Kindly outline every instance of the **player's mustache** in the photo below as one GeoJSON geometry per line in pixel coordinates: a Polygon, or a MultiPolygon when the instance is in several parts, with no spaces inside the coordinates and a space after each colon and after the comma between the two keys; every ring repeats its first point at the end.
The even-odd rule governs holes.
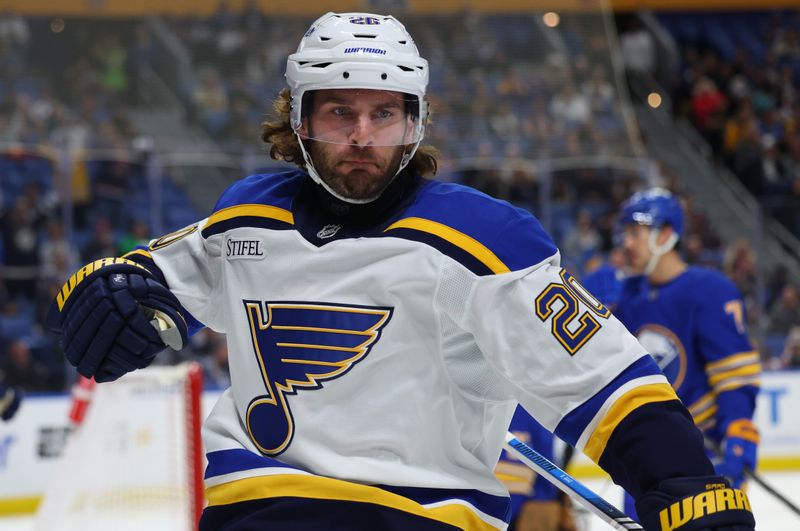
{"type": "Polygon", "coordinates": [[[373,148],[369,146],[365,147],[360,147],[354,146],[339,157],[340,161],[353,160],[357,160],[362,162],[375,163],[379,163],[379,158],[376,156],[373,148]]]}

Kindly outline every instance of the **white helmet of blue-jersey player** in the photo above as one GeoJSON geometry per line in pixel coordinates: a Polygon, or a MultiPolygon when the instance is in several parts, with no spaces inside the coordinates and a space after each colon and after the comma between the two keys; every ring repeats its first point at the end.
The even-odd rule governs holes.
{"type": "Polygon", "coordinates": [[[353,203],[367,202],[371,200],[356,200],[341,196],[328,187],[318,174],[303,142],[309,140],[342,144],[342,136],[335,131],[302,132],[303,119],[310,111],[310,95],[319,90],[334,89],[358,89],[383,91],[402,94],[402,119],[407,121],[406,127],[401,128],[402,133],[389,136],[383,135],[374,146],[408,146],[396,171],[395,176],[409,163],[423,138],[427,116],[426,89],[429,75],[428,62],[420,57],[415,43],[403,25],[395,17],[363,13],[335,13],[329,12],[314,22],[303,37],[295,53],[290,55],[287,60],[286,79],[290,90],[291,104],[290,120],[292,128],[297,135],[309,173],[315,181],[323,186],[333,195],[342,200],[353,203]]]}

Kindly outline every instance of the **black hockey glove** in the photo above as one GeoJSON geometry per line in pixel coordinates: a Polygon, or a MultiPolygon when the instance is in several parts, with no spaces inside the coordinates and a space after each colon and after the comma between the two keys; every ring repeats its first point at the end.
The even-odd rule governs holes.
{"type": "Polygon", "coordinates": [[[63,286],[48,312],[47,327],[62,334],[61,344],[68,360],[85,377],[94,377],[97,382],[113,381],[128,372],[148,366],[157,354],[167,346],[179,350],[187,341],[187,325],[180,311],[181,306],[176,297],[145,268],[135,262],[122,258],[106,258],[88,264],[76,272],[63,286]]]}
{"type": "Polygon", "coordinates": [[[743,491],[731,488],[729,481],[721,476],[708,476],[704,477],[670,479],[661,482],[637,500],[636,509],[643,527],[648,531],[754,531],[755,524],[748,498],[743,491]]]}

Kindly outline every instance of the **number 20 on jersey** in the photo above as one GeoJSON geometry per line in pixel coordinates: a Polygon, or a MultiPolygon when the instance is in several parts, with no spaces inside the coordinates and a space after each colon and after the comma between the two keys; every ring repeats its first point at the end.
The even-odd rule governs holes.
{"type": "Polygon", "coordinates": [[[588,340],[596,334],[602,326],[597,318],[606,319],[611,315],[610,310],[594,297],[573,277],[563,268],[559,274],[564,283],[551,283],[535,298],[535,311],[538,318],[544,323],[551,318],[551,333],[570,355],[576,354],[588,340]],[[590,310],[579,313],[581,301],[590,310]]]}

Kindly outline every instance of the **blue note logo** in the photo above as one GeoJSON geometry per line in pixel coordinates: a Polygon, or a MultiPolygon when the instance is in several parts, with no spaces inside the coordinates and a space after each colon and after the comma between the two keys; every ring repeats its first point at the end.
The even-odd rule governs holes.
{"type": "Polygon", "coordinates": [[[255,444],[264,455],[275,456],[285,451],[291,443],[295,428],[289,397],[300,391],[310,391],[322,388],[323,382],[341,377],[366,357],[378,341],[382,331],[391,318],[393,308],[337,305],[312,302],[267,302],[243,300],[249,324],[254,351],[267,393],[255,398],[248,405],[246,419],[248,433],[255,444]]]}

